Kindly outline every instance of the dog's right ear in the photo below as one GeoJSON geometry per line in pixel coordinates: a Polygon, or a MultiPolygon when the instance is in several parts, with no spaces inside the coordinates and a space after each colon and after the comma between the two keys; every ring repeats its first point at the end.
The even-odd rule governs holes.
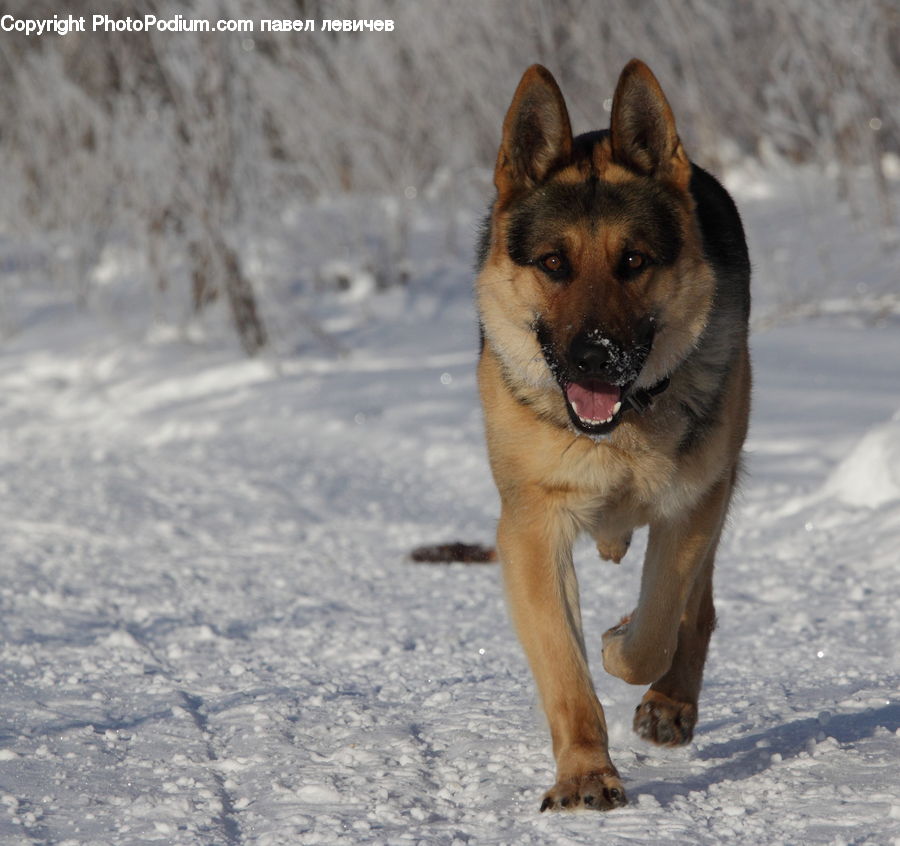
{"type": "Polygon", "coordinates": [[[495,168],[494,181],[501,204],[516,194],[541,182],[554,168],[572,154],[572,133],[567,109],[559,87],[550,72],[542,66],[536,64],[527,69],[518,86],[504,121],[502,141],[495,168]]]}

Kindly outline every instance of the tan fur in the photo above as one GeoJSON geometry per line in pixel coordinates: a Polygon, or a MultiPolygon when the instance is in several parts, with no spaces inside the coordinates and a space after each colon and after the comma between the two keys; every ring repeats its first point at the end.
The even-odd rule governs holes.
{"type": "MultiPolygon", "coordinates": [[[[515,198],[517,177],[508,175],[509,156],[501,147],[496,178],[498,197],[493,220],[490,252],[475,286],[486,341],[478,370],[490,462],[501,500],[498,540],[511,615],[534,674],[549,724],[557,766],[557,782],[545,796],[545,806],[608,808],[624,802],[624,789],[609,756],[604,714],[594,690],[582,628],[571,544],[581,531],[594,535],[601,556],[619,562],[635,528],[650,524],[650,534],[638,603],[631,616],[603,636],[603,662],[606,670],[632,684],[653,684],[634,718],[636,731],[656,742],[687,742],[692,732],[707,645],[714,623],[711,586],[714,555],[735,482],[749,412],[750,366],[745,346],[731,372],[719,424],[692,451],[678,451],[688,425],[678,400],[697,389],[677,367],[691,353],[713,310],[714,280],[704,258],[687,187],[690,165],[675,134],[665,178],[685,189],[682,210],[686,241],[675,267],[656,269],[633,285],[607,283],[623,235],[613,225],[598,235],[575,230],[568,233],[566,247],[582,272],[569,286],[548,286],[536,268],[514,265],[504,248],[508,206],[515,198]],[[595,440],[571,429],[561,392],[544,359],[532,326],[538,316],[552,325],[564,344],[575,330],[579,316],[594,310],[621,332],[646,303],[661,304],[666,318],[640,377],[639,386],[651,386],[671,373],[671,388],[657,398],[652,414],[628,414],[606,440],[595,440]]],[[[613,160],[609,138],[595,148],[591,163],[567,166],[553,177],[560,181],[582,181],[588,168],[608,182],[623,182],[636,177],[613,160]]],[[[527,73],[515,97],[528,96],[527,73]]]]}

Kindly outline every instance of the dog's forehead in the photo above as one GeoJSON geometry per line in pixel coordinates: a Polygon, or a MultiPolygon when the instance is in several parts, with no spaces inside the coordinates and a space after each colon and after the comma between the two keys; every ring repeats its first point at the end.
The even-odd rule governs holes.
{"type": "Polygon", "coordinates": [[[507,244],[510,257],[518,264],[527,264],[536,258],[535,252],[548,247],[562,246],[567,236],[576,230],[589,238],[595,237],[604,229],[616,229],[626,237],[646,244],[661,262],[674,261],[681,244],[681,225],[676,201],[662,185],[652,178],[640,177],[614,182],[603,179],[592,171],[585,178],[583,169],[573,166],[559,173],[557,177],[538,187],[511,209],[507,231],[507,244]],[[577,173],[583,178],[573,179],[577,173]]]}

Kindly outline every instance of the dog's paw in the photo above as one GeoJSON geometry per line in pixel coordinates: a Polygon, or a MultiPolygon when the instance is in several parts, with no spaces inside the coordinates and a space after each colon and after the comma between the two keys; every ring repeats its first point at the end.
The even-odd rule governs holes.
{"type": "Polygon", "coordinates": [[[614,770],[604,769],[590,772],[558,781],[545,795],[539,811],[569,811],[581,809],[588,810],[607,811],[627,804],[625,792],[621,782],[614,770]]]}
{"type": "Polygon", "coordinates": [[[602,659],[605,670],[615,676],[626,680],[630,673],[630,668],[624,652],[625,638],[628,632],[630,621],[630,616],[624,616],[617,625],[610,628],[602,635],[602,659]]]}
{"type": "Polygon", "coordinates": [[[629,549],[632,537],[631,532],[626,535],[616,538],[597,537],[596,542],[596,547],[601,558],[606,561],[610,561],[617,564],[620,563],[629,549]]]}
{"type": "Polygon", "coordinates": [[[650,690],[644,697],[642,702],[636,709],[633,724],[634,732],[644,739],[659,745],[668,746],[678,746],[688,744],[692,740],[697,718],[697,709],[695,704],[674,701],[663,694],[650,690]]]}
{"type": "Polygon", "coordinates": [[[664,675],[671,665],[671,659],[674,649],[655,647],[643,654],[635,649],[632,627],[634,625],[630,616],[626,616],[615,626],[607,630],[602,637],[602,660],[606,671],[632,685],[640,685],[651,684],[664,675]]]}
{"type": "Polygon", "coordinates": [[[632,684],[644,684],[656,679],[651,679],[646,682],[640,678],[635,678],[635,669],[626,649],[626,640],[629,630],[631,619],[630,615],[622,618],[619,623],[606,631],[602,636],[602,657],[604,668],[611,674],[632,684]]]}

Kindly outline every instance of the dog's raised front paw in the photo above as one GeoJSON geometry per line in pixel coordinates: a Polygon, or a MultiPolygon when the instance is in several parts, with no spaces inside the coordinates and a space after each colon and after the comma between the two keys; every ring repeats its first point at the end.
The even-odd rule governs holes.
{"type": "Polygon", "coordinates": [[[624,789],[615,771],[606,769],[590,772],[558,781],[545,795],[540,808],[541,813],[548,810],[563,810],[568,811],[580,809],[606,811],[625,805],[627,801],[624,789]]]}
{"type": "Polygon", "coordinates": [[[645,740],[664,746],[678,746],[688,744],[692,739],[697,719],[697,708],[694,704],[675,701],[661,693],[651,690],[646,693],[642,702],[636,709],[633,724],[634,731],[645,740]]]}
{"type": "Polygon", "coordinates": [[[645,648],[641,651],[638,639],[633,631],[634,624],[630,616],[626,616],[615,626],[606,631],[602,637],[602,659],[606,671],[630,684],[637,685],[651,684],[663,676],[671,664],[674,648],[654,645],[649,649],[645,648]]]}
{"type": "Polygon", "coordinates": [[[621,619],[619,623],[606,631],[602,637],[602,658],[604,667],[607,672],[632,684],[643,684],[652,682],[656,679],[645,680],[636,674],[640,669],[635,666],[626,651],[626,640],[632,618],[628,615],[621,619]]]}

